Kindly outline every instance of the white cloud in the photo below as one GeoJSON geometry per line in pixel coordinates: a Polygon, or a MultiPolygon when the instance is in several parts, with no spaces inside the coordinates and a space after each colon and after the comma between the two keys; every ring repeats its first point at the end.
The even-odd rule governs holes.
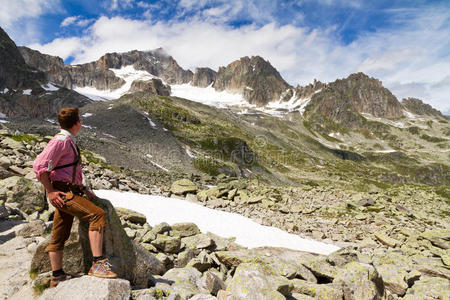
{"type": "Polygon", "coordinates": [[[79,16],[71,16],[66,18],[61,22],[60,26],[62,27],[65,27],[73,24],[81,17],[79,16]]]}
{"type": "MultiPolygon", "coordinates": [[[[101,17],[92,24],[81,38],[58,39],[48,44],[30,46],[43,52],[64,57],[75,56],[75,63],[83,63],[95,60],[107,52],[122,52],[136,49],[147,50],[162,47],[175,58],[182,67],[193,69],[199,66],[208,66],[214,69],[227,64],[243,56],[259,55],[270,61],[280,72],[283,77],[292,85],[310,83],[315,78],[326,82],[345,77],[352,73],[361,71],[379,79],[399,97],[417,97],[443,111],[450,109],[450,84],[444,78],[450,76],[450,59],[448,55],[450,42],[449,11],[435,9],[398,11],[393,12],[400,22],[396,28],[364,34],[360,36],[350,44],[344,45],[335,38],[337,27],[320,30],[289,25],[281,26],[272,22],[263,26],[251,25],[233,28],[216,21],[223,16],[227,17],[237,14],[232,8],[227,8],[226,3],[215,10],[205,10],[192,18],[184,21],[152,22],[144,20],[133,20],[120,17],[101,17]]],[[[186,9],[202,4],[202,0],[183,0],[183,4],[186,9]]]]}
{"type": "Polygon", "coordinates": [[[17,44],[21,44],[26,41],[39,40],[41,33],[38,27],[38,18],[44,14],[62,12],[60,0],[0,0],[0,25],[10,36],[17,44]]]}

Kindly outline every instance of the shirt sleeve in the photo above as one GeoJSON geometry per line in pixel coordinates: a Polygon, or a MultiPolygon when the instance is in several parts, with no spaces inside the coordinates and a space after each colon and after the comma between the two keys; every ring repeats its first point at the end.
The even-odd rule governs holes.
{"type": "Polygon", "coordinates": [[[43,151],[37,156],[33,164],[33,169],[36,175],[36,177],[40,182],[40,177],[43,173],[52,171],[54,167],[56,167],[64,151],[63,150],[65,146],[65,142],[61,140],[57,139],[52,139],[47,145],[43,151]]]}

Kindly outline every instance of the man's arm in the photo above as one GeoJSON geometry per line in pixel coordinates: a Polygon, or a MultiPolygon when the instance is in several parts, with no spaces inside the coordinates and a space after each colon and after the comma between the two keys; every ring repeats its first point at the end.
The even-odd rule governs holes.
{"type": "Polygon", "coordinates": [[[62,208],[65,204],[63,199],[61,199],[60,195],[64,195],[65,196],[66,194],[60,191],[54,189],[49,179],[49,172],[43,172],[40,177],[40,181],[44,186],[49,196],[49,200],[54,207],[58,208],[62,208]]]}

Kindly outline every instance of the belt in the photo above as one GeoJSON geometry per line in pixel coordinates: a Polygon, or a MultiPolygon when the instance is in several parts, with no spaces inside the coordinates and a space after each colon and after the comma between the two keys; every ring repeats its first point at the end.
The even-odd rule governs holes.
{"type": "Polygon", "coordinates": [[[68,192],[70,191],[75,194],[80,196],[83,195],[84,191],[84,187],[82,185],[78,185],[62,181],[51,181],[53,188],[55,188],[57,190],[64,192],[68,192]]]}

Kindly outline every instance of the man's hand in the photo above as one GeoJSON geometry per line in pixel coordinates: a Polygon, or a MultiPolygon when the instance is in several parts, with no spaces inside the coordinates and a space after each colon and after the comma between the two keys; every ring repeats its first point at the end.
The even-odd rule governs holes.
{"type": "Polygon", "coordinates": [[[98,198],[93,191],[87,189],[84,191],[89,200],[97,200],[98,198]]]}
{"type": "Polygon", "coordinates": [[[62,208],[65,204],[64,200],[60,197],[62,196],[66,196],[66,193],[59,191],[48,192],[50,204],[51,203],[55,208],[62,208]]]}

